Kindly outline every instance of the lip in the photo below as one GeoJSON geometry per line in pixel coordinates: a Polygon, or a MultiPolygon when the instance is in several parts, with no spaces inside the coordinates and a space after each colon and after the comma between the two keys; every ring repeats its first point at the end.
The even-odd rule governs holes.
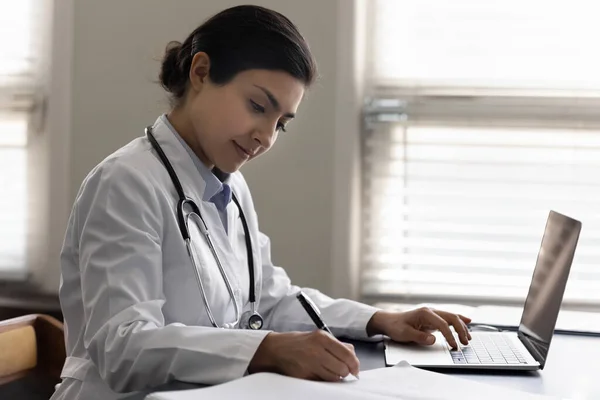
{"type": "Polygon", "coordinates": [[[238,152],[242,157],[243,158],[247,159],[251,157],[253,154],[248,151],[243,147],[238,144],[237,142],[233,141],[234,145],[236,148],[238,152]]]}

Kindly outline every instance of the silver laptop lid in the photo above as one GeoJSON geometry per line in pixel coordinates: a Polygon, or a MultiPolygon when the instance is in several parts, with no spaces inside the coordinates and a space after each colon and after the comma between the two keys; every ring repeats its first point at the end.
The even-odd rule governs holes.
{"type": "Polygon", "coordinates": [[[581,229],[581,222],[554,211],[550,211],[528,294],[525,304],[518,332],[519,336],[532,355],[540,363],[541,369],[544,366],[553,334],[578,240],[581,229]]]}

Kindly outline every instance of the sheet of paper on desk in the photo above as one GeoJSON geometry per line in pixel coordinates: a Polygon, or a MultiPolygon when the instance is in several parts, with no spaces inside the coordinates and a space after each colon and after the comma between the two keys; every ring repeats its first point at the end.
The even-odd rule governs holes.
{"type": "Polygon", "coordinates": [[[394,367],[361,372],[359,381],[333,383],[315,382],[296,379],[274,374],[262,373],[248,376],[235,381],[207,388],[174,392],[166,392],[151,394],[145,400],[210,400],[214,399],[269,400],[386,400],[394,399],[411,400],[443,400],[447,399],[474,400],[506,400],[548,400],[552,397],[536,395],[497,386],[492,386],[415,368],[404,362],[394,367]]]}

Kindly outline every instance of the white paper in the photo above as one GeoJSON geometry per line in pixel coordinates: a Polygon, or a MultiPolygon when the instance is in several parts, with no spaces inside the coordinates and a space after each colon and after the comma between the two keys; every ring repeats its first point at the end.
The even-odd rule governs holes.
{"type": "Polygon", "coordinates": [[[306,381],[268,373],[255,374],[227,383],[207,388],[181,391],[155,393],[147,396],[145,400],[220,400],[229,399],[252,400],[386,400],[394,399],[409,400],[444,400],[448,399],[473,400],[506,400],[548,400],[553,398],[475,382],[464,379],[423,370],[412,367],[405,361],[394,367],[373,370],[362,372],[358,381],[331,383],[306,381]]]}

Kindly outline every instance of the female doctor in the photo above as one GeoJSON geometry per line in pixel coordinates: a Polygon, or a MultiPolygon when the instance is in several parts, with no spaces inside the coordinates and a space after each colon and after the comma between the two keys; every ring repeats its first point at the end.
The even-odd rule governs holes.
{"type": "MultiPolygon", "coordinates": [[[[301,378],[334,381],[359,371],[359,362],[352,348],[316,327],[295,297],[301,289],[291,284],[284,270],[271,263],[269,238],[261,233],[249,188],[239,169],[246,163],[269,151],[295,115],[305,92],[316,77],[316,65],[305,40],[286,16],[255,6],[239,6],[220,12],[193,31],[183,43],[172,43],[167,49],[160,75],[162,85],[172,96],[173,108],[157,119],[142,135],[102,161],[84,180],[73,207],[61,255],[62,276],[60,298],[66,326],[67,359],[62,372],[63,381],[52,399],[116,399],[172,381],[216,384],[261,371],[270,371],[301,378]]],[[[457,345],[449,326],[453,326],[463,344],[469,341],[465,317],[425,308],[403,313],[385,312],[347,299],[334,300],[315,290],[303,289],[322,311],[322,316],[335,335],[362,339],[382,333],[397,341],[433,345],[431,330],[440,329],[451,345],[457,345]]]]}

